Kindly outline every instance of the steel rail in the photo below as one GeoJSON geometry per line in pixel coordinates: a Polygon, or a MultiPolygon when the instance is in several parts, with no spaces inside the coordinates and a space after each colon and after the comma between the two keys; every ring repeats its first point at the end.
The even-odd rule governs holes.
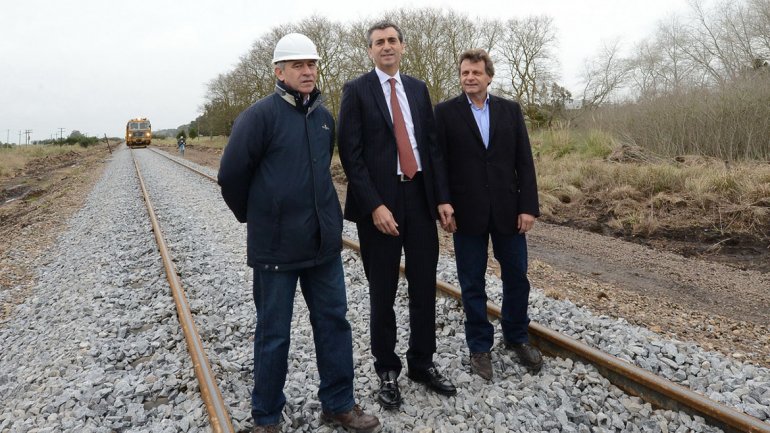
{"type": "Polygon", "coordinates": [[[186,164],[179,161],[175,158],[171,158],[170,155],[164,154],[164,153],[152,148],[148,148],[155,153],[164,157],[202,176],[207,178],[217,184],[217,180],[216,178],[186,164]]]}
{"type": "MultiPolygon", "coordinates": [[[[600,373],[612,383],[629,394],[638,396],[653,406],[669,410],[681,411],[702,417],[712,424],[728,432],[770,433],[770,424],[710,399],[687,388],[661,377],[621,359],[589,346],[575,339],[550,329],[533,321],[529,325],[529,334],[533,343],[548,355],[565,357],[595,366],[600,373]]],[[[437,281],[437,291],[461,301],[461,293],[459,289],[442,281],[437,281]]],[[[487,302],[487,311],[489,315],[498,319],[502,316],[500,307],[491,302],[487,302]]],[[[160,152],[155,152],[217,183],[215,178],[184,164],[160,152]]],[[[343,245],[360,253],[360,244],[343,236],[343,245]]],[[[405,269],[401,266],[402,274],[405,269]]]]}
{"type": "Polygon", "coordinates": [[[175,303],[179,319],[192,360],[194,369],[205,405],[211,422],[212,430],[216,433],[234,433],[235,431],[220,391],[217,385],[201,340],[193,319],[185,293],[168,250],[141,174],[138,163],[134,157],[135,167],[152,226],[175,303]]]}
{"type": "MultiPolygon", "coordinates": [[[[670,410],[681,411],[700,416],[727,432],[747,432],[770,433],[770,424],[709,399],[693,391],[627,362],[532,321],[528,329],[532,342],[547,354],[554,356],[568,357],[574,360],[594,365],[600,373],[612,383],[629,394],[638,396],[654,406],[670,410]]],[[[437,289],[444,294],[461,301],[461,290],[442,281],[437,281],[437,289]]],[[[487,314],[498,319],[502,316],[500,307],[491,302],[487,302],[487,314]]],[[[360,252],[360,245],[356,242],[343,237],[343,245],[360,252]]],[[[401,273],[405,272],[402,264],[401,273]]]]}

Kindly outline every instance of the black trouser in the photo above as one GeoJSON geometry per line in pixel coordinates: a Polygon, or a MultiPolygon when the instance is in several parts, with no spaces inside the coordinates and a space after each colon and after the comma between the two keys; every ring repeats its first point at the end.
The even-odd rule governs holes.
{"type": "Polygon", "coordinates": [[[406,278],[408,283],[410,326],[411,332],[406,356],[408,369],[422,372],[433,365],[433,355],[436,349],[435,326],[435,311],[436,269],[438,258],[438,237],[436,223],[429,212],[422,179],[418,177],[413,181],[400,183],[395,209],[390,209],[398,225],[399,236],[395,237],[381,233],[373,224],[371,217],[357,224],[363,264],[370,288],[370,327],[372,352],[375,359],[375,369],[379,376],[384,371],[395,371],[400,374],[402,366],[399,356],[395,352],[397,333],[396,316],[393,308],[397,289],[402,248],[405,255],[406,278]]]}

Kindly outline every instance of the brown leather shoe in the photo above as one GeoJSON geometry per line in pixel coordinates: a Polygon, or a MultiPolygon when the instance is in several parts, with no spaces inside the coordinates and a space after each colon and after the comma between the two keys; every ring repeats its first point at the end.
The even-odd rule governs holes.
{"type": "Polygon", "coordinates": [[[479,353],[471,353],[470,358],[470,363],[472,371],[480,376],[486,380],[491,380],[493,376],[493,371],[491,361],[491,352],[481,352],[479,353]]]}
{"type": "Polygon", "coordinates": [[[252,431],[252,433],[279,433],[280,429],[278,425],[277,424],[273,424],[269,425],[256,425],[252,431]]]}
{"type": "Polygon", "coordinates": [[[338,414],[331,414],[326,412],[322,412],[320,420],[324,423],[342,427],[349,431],[357,433],[371,433],[378,432],[381,427],[379,419],[375,416],[367,414],[356,404],[350,411],[338,414]]]}
{"type": "Polygon", "coordinates": [[[531,371],[536,372],[540,371],[543,363],[541,352],[535,347],[528,343],[513,343],[505,342],[505,346],[506,348],[515,352],[521,364],[529,368],[531,371]]]}

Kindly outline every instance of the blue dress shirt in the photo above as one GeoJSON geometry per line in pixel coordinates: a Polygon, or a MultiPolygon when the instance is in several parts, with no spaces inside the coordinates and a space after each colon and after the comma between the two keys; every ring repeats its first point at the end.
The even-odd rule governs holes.
{"type": "Polygon", "coordinates": [[[475,120],[480,132],[485,147],[488,148],[489,142],[489,131],[490,127],[489,112],[489,94],[487,94],[483,107],[479,108],[468,98],[469,103],[475,120]]]}

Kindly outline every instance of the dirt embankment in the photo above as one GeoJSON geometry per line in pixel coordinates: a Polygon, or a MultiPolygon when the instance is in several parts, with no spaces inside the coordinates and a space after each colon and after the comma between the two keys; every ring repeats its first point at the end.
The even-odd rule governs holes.
{"type": "Polygon", "coordinates": [[[101,175],[104,164],[110,155],[106,145],[100,144],[79,152],[71,151],[32,160],[11,177],[0,179],[0,320],[6,317],[13,305],[23,301],[31,285],[34,272],[30,265],[35,258],[43,254],[65,228],[69,217],[80,208],[95,182],[101,175]]]}

